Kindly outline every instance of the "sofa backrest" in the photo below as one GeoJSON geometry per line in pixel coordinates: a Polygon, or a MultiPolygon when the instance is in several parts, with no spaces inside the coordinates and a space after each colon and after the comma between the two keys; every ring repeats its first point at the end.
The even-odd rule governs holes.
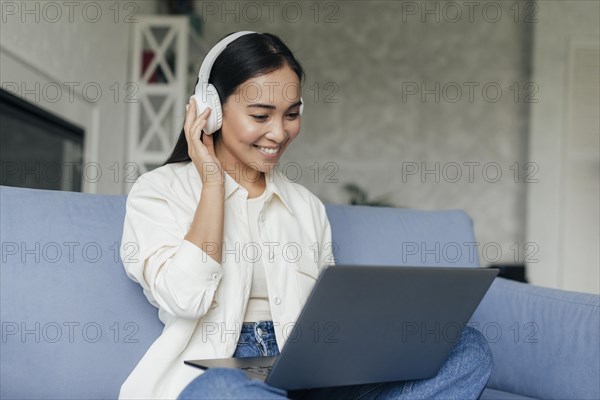
{"type": "Polygon", "coordinates": [[[120,261],[118,251],[125,209],[125,196],[96,195],[68,192],[12,188],[0,187],[2,255],[0,303],[2,327],[2,346],[0,392],[1,398],[30,399],[39,398],[84,399],[117,398],[121,384],[162,329],[156,310],[144,297],[138,284],[128,278],[120,261]]]}
{"type": "MultiPolygon", "coordinates": [[[[157,316],[157,309],[150,305],[143,294],[140,286],[126,276],[118,251],[122,233],[126,196],[98,195],[0,186],[1,238],[2,243],[0,293],[2,332],[0,371],[0,397],[16,399],[48,398],[75,399],[117,398],[120,386],[152,343],[160,334],[163,327],[157,316]]],[[[424,211],[391,208],[327,204],[326,208],[332,227],[333,242],[339,247],[335,257],[337,264],[478,266],[471,219],[462,210],[424,211]]]]}
{"type": "Polygon", "coordinates": [[[388,265],[427,266],[478,267],[479,261],[472,220],[466,213],[460,210],[444,210],[438,211],[405,209],[385,207],[357,206],[326,204],[326,211],[332,227],[332,240],[339,250],[334,254],[336,263],[388,265]]]}

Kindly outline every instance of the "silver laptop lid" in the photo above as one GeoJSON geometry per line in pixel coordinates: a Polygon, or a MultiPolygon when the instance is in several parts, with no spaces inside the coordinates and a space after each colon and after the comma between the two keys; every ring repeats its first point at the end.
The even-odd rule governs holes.
{"type": "Polygon", "coordinates": [[[436,374],[497,274],[497,269],[475,268],[333,265],[327,268],[321,273],[306,303],[275,362],[266,382],[274,386],[288,390],[429,378],[436,374]]]}

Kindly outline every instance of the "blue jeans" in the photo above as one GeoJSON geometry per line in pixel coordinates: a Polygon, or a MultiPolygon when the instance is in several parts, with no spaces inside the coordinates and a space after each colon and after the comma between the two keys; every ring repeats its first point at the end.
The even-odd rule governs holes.
{"type": "MultiPolygon", "coordinates": [[[[298,399],[307,400],[321,399],[325,400],[340,399],[477,399],[481,394],[491,374],[493,364],[491,351],[484,337],[477,329],[467,326],[447,359],[436,376],[428,379],[389,382],[288,391],[271,386],[257,379],[251,379],[242,370],[227,368],[215,368],[209,369],[191,382],[179,395],[178,400],[207,399],[298,399]]],[[[278,355],[279,351],[275,338],[272,321],[261,321],[254,323],[244,323],[234,357],[249,357],[278,355]]]]}

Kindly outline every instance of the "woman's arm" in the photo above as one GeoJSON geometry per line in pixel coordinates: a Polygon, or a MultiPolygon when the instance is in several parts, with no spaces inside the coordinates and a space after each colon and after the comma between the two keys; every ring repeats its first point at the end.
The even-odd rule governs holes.
{"type": "MultiPolygon", "coordinates": [[[[181,204],[181,193],[174,193],[171,187],[159,174],[151,177],[141,176],[128,194],[120,254],[127,275],[142,286],[145,295],[152,304],[177,317],[195,319],[202,317],[212,305],[215,293],[222,275],[222,269],[220,263],[210,256],[200,247],[185,238],[188,226],[173,213],[181,204]]],[[[208,203],[208,197],[199,203],[208,203]]],[[[206,226],[197,222],[197,228],[206,226]]]]}
{"type": "Polygon", "coordinates": [[[224,185],[225,179],[223,170],[220,163],[215,154],[213,135],[206,135],[202,138],[202,130],[206,124],[206,120],[212,111],[208,108],[198,115],[196,109],[196,102],[191,100],[191,104],[186,105],[186,118],[184,124],[184,129],[188,146],[188,153],[197,170],[201,177],[203,183],[201,196],[189,231],[184,238],[193,243],[211,256],[217,262],[221,263],[221,251],[223,236],[224,212],[224,185]]]}
{"type": "Polygon", "coordinates": [[[222,276],[221,261],[224,215],[224,173],[214,151],[213,136],[201,137],[210,109],[197,115],[194,101],[191,106],[187,106],[184,128],[188,145],[188,153],[202,180],[201,194],[190,226],[186,228],[174,212],[180,203],[182,193],[173,192],[169,176],[165,177],[159,174],[140,177],[128,195],[121,250],[121,258],[128,276],[143,287],[145,295],[152,304],[177,317],[197,319],[203,316],[213,303],[216,290],[222,276]]]}
{"type": "Polygon", "coordinates": [[[202,189],[199,203],[194,215],[193,221],[189,231],[184,238],[193,243],[200,248],[217,262],[221,264],[224,216],[224,199],[225,191],[223,185],[207,185],[205,184],[202,189]]]}

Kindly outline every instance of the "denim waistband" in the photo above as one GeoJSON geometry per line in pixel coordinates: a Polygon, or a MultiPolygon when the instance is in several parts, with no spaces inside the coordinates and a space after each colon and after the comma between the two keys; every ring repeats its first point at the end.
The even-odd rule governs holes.
{"type": "Polygon", "coordinates": [[[259,321],[255,322],[244,322],[242,325],[242,333],[247,333],[256,332],[256,329],[259,328],[264,332],[275,333],[275,328],[272,321],[259,321]]]}
{"type": "Polygon", "coordinates": [[[251,333],[255,332],[256,328],[260,328],[264,331],[266,332],[270,332],[274,333],[274,328],[273,321],[261,320],[263,321],[251,322],[245,322],[242,324],[241,333],[251,333]]]}

